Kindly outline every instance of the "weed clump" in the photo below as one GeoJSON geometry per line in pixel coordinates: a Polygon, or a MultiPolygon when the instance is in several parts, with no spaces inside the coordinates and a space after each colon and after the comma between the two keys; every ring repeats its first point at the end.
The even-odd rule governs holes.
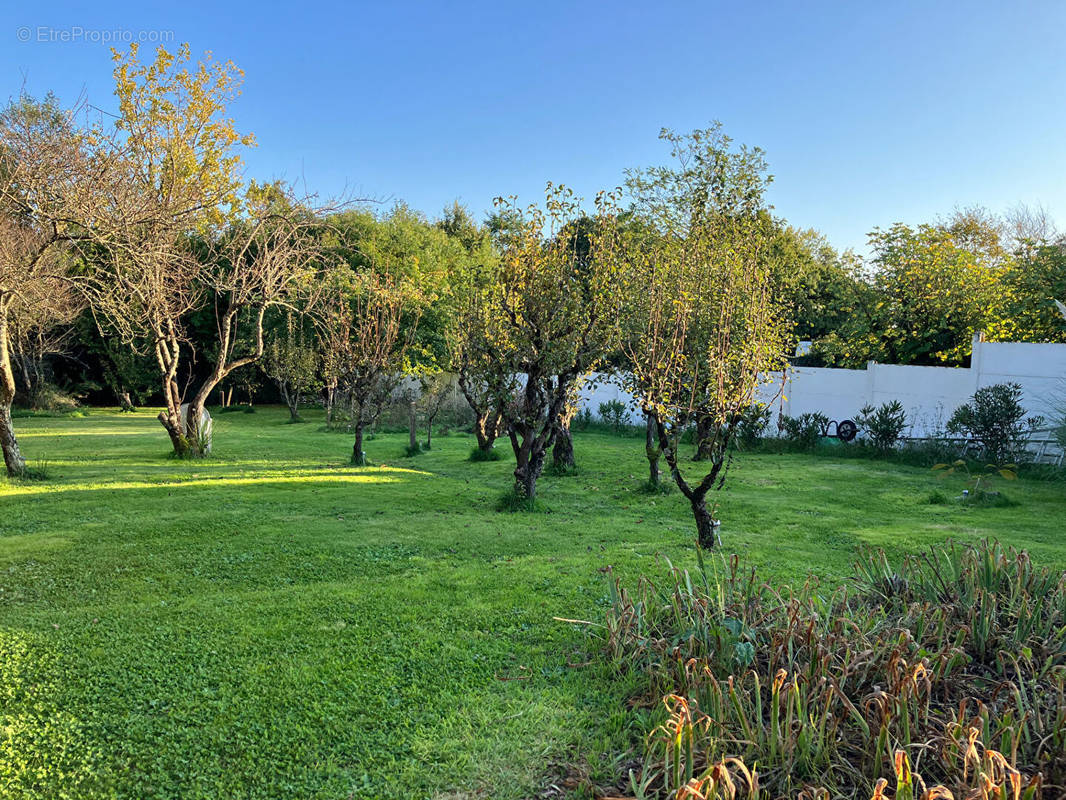
{"type": "Polygon", "coordinates": [[[470,453],[468,460],[472,462],[492,462],[501,460],[502,457],[499,451],[494,448],[485,450],[475,446],[470,453]]]}

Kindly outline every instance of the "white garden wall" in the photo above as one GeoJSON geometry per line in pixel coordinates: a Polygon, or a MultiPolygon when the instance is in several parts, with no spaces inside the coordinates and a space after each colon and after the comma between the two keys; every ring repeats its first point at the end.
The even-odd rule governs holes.
{"type": "Polygon", "coordinates": [[[783,398],[778,401],[779,408],[791,416],[818,411],[836,420],[854,417],[865,404],[875,405],[898,399],[906,410],[911,427],[907,435],[917,437],[927,436],[942,428],[954,409],[966,402],[977,389],[998,383],[1013,382],[1023,386],[1023,402],[1030,414],[1048,417],[1056,401],[1066,400],[1066,344],[987,343],[975,335],[970,368],[884,365],[871,362],[862,370],[797,367],[790,371],[783,398]]]}
{"type": "MultiPolygon", "coordinates": [[[[1066,402],[1066,344],[1042,344],[985,342],[979,335],[974,337],[971,366],[967,368],[884,365],[871,362],[862,370],[801,367],[791,368],[785,378],[784,391],[779,391],[780,378],[767,390],[766,399],[778,395],[773,403],[775,410],[794,417],[806,412],[821,412],[833,420],[853,419],[864,405],[899,400],[906,410],[910,427],[906,436],[925,437],[941,429],[955,408],[966,402],[978,388],[1004,382],[1015,382],[1023,387],[1023,401],[1031,414],[1049,417],[1054,402],[1066,402]]],[[[611,400],[620,400],[632,408],[631,421],[638,422],[639,411],[631,396],[609,380],[602,378],[583,388],[580,405],[597,415],[599,404],[611,400]]]]}

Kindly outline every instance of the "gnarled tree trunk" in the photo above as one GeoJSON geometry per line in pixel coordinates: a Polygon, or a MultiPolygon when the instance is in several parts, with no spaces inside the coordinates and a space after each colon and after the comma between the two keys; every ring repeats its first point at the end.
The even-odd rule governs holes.
{"type": "Polygon", "coordinates": [[[717,545],[715,534],[715,521],[706,504],[706,492],[689,498],[696,524],[698,545],[703,549],[712,549],[717,545]]]}
{"type": "Polygon", "coordinates": [[[299,414],[299,393],[291,390],[287,381],[279,381],[278,383],[280,392],[285,403],[290,413],[290,420],[295,421],[300,419],[299,414]]]}
{"type": "Polygon", "coordinates": [[[670,469],[671,474],[680,491],[689,501],[696,525],[698,546],[703,549],[713,549],[716,545],[715,531],[716,521],[707,506],[707,495],[715,483],[725,463],[719,450],[717,459],[712,456],[712,464],[698,485],[689,485],[682,474],[678,464],[677,440],[676,429],[672,431],[657,418],[656,425],[660,447],[670,469]]]}
{"type": "Polygon", "coordinates": [[[645,446],[646,456],[649,463],[649,477],[648,482],[650,487],[657,488],[661,485],[661,473],[659,466],[662,449],[657,440],[656,418],[653,412],[646,412],[646,441],[645,446]]]}
{"type": "Polygon", "coordinates": [[[488,408],[476,412],[474,430],[479,450],[486,452],[493,450],[495,440],[498,436],[501,416],[495,409],[488,408]]]}
{"type": "Polygon", "coordinates": [[[0,443],[8,476],[15,477],[22,475],[25,471],[25,462],[18,445],[12,422],[11,409],[15,392],[15,384],[9,351],[8,304],[9,300],[0,298],[0,443]]]}
{"type": "Polygon", "coordinates": [[[485,453],[492,450],[496,439],[500,433],[500,425],[502,418],[500,411],[487,402],[482,403],[470,385],[469,379],[465,373],[460,371],[458,377],[458,384],[461,392],[475,414],[474,431],[478,445],[478,449],[485,453]]]}
{"type": "Polygon", "coordinates": [[[366,457],[363,448],[364,424],[361,418],[361,413],[357,416],[354,424],[355,434],[351,463],[356,466],[366,466],[366,457]]]}
{"type": "Polygon", "coordinates": [[[555,442],[553,449],[553,465],[559,472],[570,472],[576,467],[569,415],[560,417],[557,428],[555,442]]]}
{"type": "Polygon", "coordinates": [[[515,491],[516,495],[531,502],[535,499],[537,482],[542,472],[547,448],[543,446],[538,447],[534,444],[536,437],[529,435],[521,437],[512,426],[509,433],[516,459],[516,467],[513,473],[515,481],[515,491]]]}

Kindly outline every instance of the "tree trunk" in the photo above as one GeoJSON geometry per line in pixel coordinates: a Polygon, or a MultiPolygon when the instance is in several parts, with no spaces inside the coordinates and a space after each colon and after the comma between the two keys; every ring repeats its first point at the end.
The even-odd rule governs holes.
{"type": "Polygon", "coordinates": [[[290,412],[290,420],[295,421],[300,419],[299,414],[299,394],[295,392],[290,391],[287,384],[282,381],[279,385],[284,400],[290,412]]]}
{"type": "Polygon", "coordinates": [[[166,410],[160,412],[157,418],[160,422],[167,432],[171,440],[174,454],[182,458],[187,457],[190,453],[190,446],[181,423],[180,414],[180,409],[176,416],[166,410]]]}
{"type": "Polygon", "coordinates": [[[649,487],[658,488],[661,484],[661,476],[659,465],[662,450],[657,441],[657,430],[654,416],[652,412],[648,412],[646,416],[646,456],[649,463],[649,487]]]}
{"type": "Polygon", "coordinates": [[[536,487],[537,481],[543,469],[544,453],[535,453],[521,446],[516,454],[517,467],[514,471],[515,483],[515,491],[517,495],[529,501],[533,501],[536,496],[536,487]]]}
{"type": "Polygon", "coordinates": [[[360,417],[355,420],[355,439],[352,456],[352,464],[356,466],[366,466],[366,458],[363,449],[363,423],[360,417]]]}
{"type": "Polygon", "coordinates": [[[696,442],[697,446],[694,461],[703,461],[713,459],[714,429],[713,421],[710,417],[702,416],[697,420],[696,431],[696,442]]]}
{"type": "Polygon", "coordinates": [[[576,465],[569,419],[559,419],[555,443],[553,449],[553,465],[558,471],[567,472],[575,469],[576,465]]]}
{"type": "Polygon", "coordinates": [[[40,409],[40,388],[39,383],[35,381],[30,369],[30,357],[24,355],[17,359],[21,369],[22,374],[23,388],[25,392],[25,399],[28,406],[33,409],[40,409]]]}
{"type": "Polygon", "coordinates": [[[121,391],[117,392],[121,411],[126,412],[132,412],[135,408],[130,395],[129,391],[121,391]]]}
{"type": "Polygon", "coordinates": [[[410,401],[409,406],[409,451],[413,453],[418,450],[417,433],[417,422],[416,405],[415,401],[410,401]]]}
{"type": "Polygon", "coordinates": [[[479,450],[486,452],[491,451],[498,434],[500,416],[493,408],[476,412],[474,430],[479,450]]]}
{"type": "Polygon", "coordinates": [[[0,399],[0,448],[3,452],[6,470],[9,477],[17,477],[25,474],[25,462],[20,450],[14,431],[11,414],[11,402],[0,399]]]}
{"type": "Polygon", "coordinates": [[[336,394],[336,384],[330,381],[325,388],[325,407],[326,425],[327,429],[333,429],[333,418],[336,394]]]}
{"type": "Polygon", "coordinates": [[[699,548],[710,549],[716,545],[716,522],[707,507],[706,500],[708,492],[713,488],[724,464],[721,460],[714,461],[698,485],[691,487],[682,474],[678,464],[677,439],[677,429],[669,430],[666,424],[656,418],[655,422],[657,430],[659,447],[666,460],[675,483],[684,496],[689,499],[697,527],[697,540],[699,548]]]}
{"type": "Polygon", "coordinates": [[[0,300],[0,449],[2,449],[8,476],[15,477],[23,475],[25,471],[25,462],[20,450],[14,430],[11,414],[11,409],[15,392],[14,374],[11,366],[9,349],[8,314],[8,299],[4,298],[0,300]]]}
{"type": "Polygon", "coordinates": [[[712,549],[716,546],[715,529],[715,521],[707,507],[705,494],[695,493],[690,499],[690,501],[696,524],[698,546],[703,549],[712,549]]]}
{"type": "Polygon", "coordinates": [[[425,449],[428,451],[432,449],[432,430],[434,417],[427,417],[427,437],[425,449]]]}

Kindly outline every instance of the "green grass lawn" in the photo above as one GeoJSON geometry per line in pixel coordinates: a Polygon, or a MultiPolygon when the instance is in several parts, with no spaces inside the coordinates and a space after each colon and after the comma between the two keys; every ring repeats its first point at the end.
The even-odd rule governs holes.
{"type": "MultiPolygon", "coordinates": [[[[647,722],[624,705],[627,688],[588,658],[597,646],[582,627],[554,621],[555,616],[601,621],[607,601],[607,566],[629,581],[642,571],[661,574],[660,553],[685,566],[694,562],[691,520],[680,494],[651,498],[636,491],[646,469],[641,440],[590,434],[576,436],[577,476],[541,479],[543,512],[510,515],[494,510],[511,471],[509,458],[491,464],[466,462],[474,438],[462,435],[437,438],[433,452],[404,458],[405,435],[381,435],[366,444],[375,467],[349,467],[350,437],[321,432],[320,421],[290,426],[278,409],[216,416],[214,457],[197,463],[170,460],[165,433],[147,410],[131,415],[94,411],[84,419],[16,419],[23,451],[48,472],[45,481],[0,485],[0,796],[5,798],[528,797],[577,760],[606,775],[610,757],[647,722]]],[[[1030,550],[1039,564],[1066,564],[1064,484],[1024,480],[1001,487],[1020,504],[1005,509],[928,504],[932,489],[956,495],[962,482],[940,482],[930,471],[875,462],[807,456],[741,455],[736,460],[720,508],[724,546],[781,583],[814,574],[834,580],[847,575],[857,545],[876,544],[897,555],[949,538],[971,540],[990,535],[1030,550]]]]}

